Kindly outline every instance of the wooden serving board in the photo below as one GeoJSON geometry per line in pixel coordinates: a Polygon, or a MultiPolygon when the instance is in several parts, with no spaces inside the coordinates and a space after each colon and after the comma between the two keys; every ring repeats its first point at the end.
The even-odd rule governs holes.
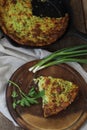
{"type": "Polygon", "coordinates": [[[21,107],[19,106],[15,109],[13,109],[12,102],[13,104],[13,100],[11,96],[12,95],[12,91],[15,90],[17,91],[14,87],[13,85],[8,85],[7,88],[6,98],[7,100],[7,105],[10,113],[16,122],[23,128],[27,130],[77,130],[84,122],[87,118],[87,108],[85,100],[86,99],[87,91],[87,85],[83,78],[82,78],[80,74],[71,67],[66,64],[61,64],[56,66],[52,66],[39,71],[36,73],[29,72],[28,69],[38,61],[33,61],[25,64],[15,71],[10,80],[11,80],[18,84],[22,90],[23,92],[27,93],[32,84],[34,78],[41,76],[51,76],[57,78],[62,78],[62,79],[70,81],[78,85],[79,87],[79,93],[77,97],[73,103],[63,111],[62,111],[58,114],[56,116],[52,116],[48,118],[44,118],[43,115],[42,104],[33,105],[30,107],[21,107]]]}

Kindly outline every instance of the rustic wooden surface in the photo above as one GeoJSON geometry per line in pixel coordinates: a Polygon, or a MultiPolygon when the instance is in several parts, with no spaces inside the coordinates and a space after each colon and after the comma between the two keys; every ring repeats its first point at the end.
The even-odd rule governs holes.
{"type": "Polygon", "coordinates": [[[86,28],[86,32],[87,30],[87,0],[82,0],[83,7],[84,11],[84,16],[86,28]]]}
{"type": "MultiPolygon", "coordinates": [[[[79,31],[81,31],[85,33],[87,33],[87,0],[71,0],[71,2],[74,14],[74,23],[76,27],[79,31]]],[[[19,128],[14,126],[12,122],[11,122],[5,117],[0,113],[0,130],[23,130],[23,129],[19,127],[19,128]]],[[[67,45],[71,46],[69,45],[73,44],[74,45],[79,44],[86,43],[86,42],[75,37],[71,38],[72,37],[69,37],[67,42],[69,43],[67,45]]],[[[82,65],[85,70],[87,71],[87,65],[82,65]]],[[[65,46],[64,41],[62,41],[62,47],[65,47],[66,45],[65,46]]]]}
{"type": "MultiPolygon", "coordinates": [[[[83,0],[70,0],[70,3],[73,11],[73,24],[76,30],[77,28],[78,31],[82,31],[80,32],[86,33],[86,23],[85,25],[86,21],[85,23],[85,17],[83,17],[87,14],[85,13],[84,12],[83,0]]],[[[70,47],[71,46],[83,44],[87,42],[87,41],[85,41],[73,35],[71,36],[69,36],[65,35],[70,32],[70,26],[67,30],[67,31],[63,37],[59,40],[53,44],[49,45],[51,46],[44,47],[46,50],[53,51],[66,47],[70,47]]],[[[71,22],[72,20],[70,20],[70,24],[71,22]]]]}

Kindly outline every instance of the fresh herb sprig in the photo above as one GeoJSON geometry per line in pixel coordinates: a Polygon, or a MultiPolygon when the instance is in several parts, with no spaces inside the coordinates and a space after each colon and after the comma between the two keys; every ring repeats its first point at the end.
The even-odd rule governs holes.
{"type": "Polygon", "coordinates": [[[85,58],[81,58],[81,56],[87,56],[87,44],[83,44],[85,45],[81,45],[68,48],[61,49],[55,52],[54,52],[51,54],[47,56],[33,66],[29,68],[29,71],[32,71],[33,73],[37,72],[37,71],[50,66],[60,64],[60,63],[73,62],[83,63],[87,64],[87,59],[85,58]]]}
{"type": "Polygon", "coordinates": [[[38,98],[40,98],[44,96],[44,90],[40,91],[37,92],[33,86],[29,91],[28,94],[25,94],[16,83],[10,80],[9,81],[10,85],[11,84],[18,89],[18,93],[16,90],[13,91],[11,97],[12,95],[13,100],[13,104],[12,104],[14,109],[19,105],[25,107],[23,106],[28,106],[29,107],[33,104],[38,104],[38,98]]]}

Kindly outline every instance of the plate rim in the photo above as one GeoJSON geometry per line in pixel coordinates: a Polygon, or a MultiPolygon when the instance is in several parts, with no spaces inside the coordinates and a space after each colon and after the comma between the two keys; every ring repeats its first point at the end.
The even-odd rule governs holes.
{"type": "MultiPolygon", "coordinates": [[[[24,129],[28,130],[28,129],[26,125],[24,125],[24,122],[25,122],[24,120],[23,121],[20,115],[18,115],[18,113],[15,111],[11,113],[8,103],[7,95],[8,95],[8,89],[9,89],[9,85],[7,84],[7,87],[6,87],[6,104],[7,104],[7,107],[13,119],[14,119],[14,121],[21,127],[24,129]],[[17,117],[20,117],[20,120],[18,121],[15,119],[14,113],[16,113],[17,117]]],[[[75,70],[73,67],[66,63],[63,63],[55,66],[61,66],[62,65],[62,66],[67,66],[69,69],[72,70],[73,73],[76,72],[77,73],[77,75],[79,75],[83,83],[84,82],[85,85],[87,85],[86,81],[84,79],[79,72],[75,70]],[[74,71],[74,72],[73,71],[74,71]]],[[[27,66],[26,65],[28,65],[28,64],[33,62],[33,63],[35,63],[41,60],[33,60],[33,61],[30,61],[22,65],[13,72],[13,74],[11,75],[11,77],[10,77],[11,80],[12,78],[18,70],[19,71],[21,67],[27,66]]],[[[87,115],[86,115],[86,117],[84,116],[84,112],[83,112],[84,121],[82,120],[81,124],[79,126],[77,125],[77,128],[75,130],[78,128],[84,123],[85,120],[87,119],[87,115]]],[[[72,128],[74,124],[76,124],[75,122],[73,125],[70,126],[70,128],[72,128]]],[[[31,128],[33,128],[33,126],[30,126],[31,128]]],[[[76,122],[78,122],[76,121],[76,122]]],[[[77,123],[77,124],[79,124],[77,123]]],[[[30,130],[32,130],[30,129],[30,130]]],[[[78,76],[77,76],[78,77],[78,76]]],[[[87,113],[86,113],[87,114],[87,113]]],[[[26,124],[26,123],[25,123],[26,124]]],[[[28,124],[29,125],[29,124],[28,124]]],[[[35,128],[34,128],[35,129],[35,128]]],[[[38,130],[39,130],[39,129],[38,130]]],[[[70,130],[71,130],[71,129],[70,130]]]]}

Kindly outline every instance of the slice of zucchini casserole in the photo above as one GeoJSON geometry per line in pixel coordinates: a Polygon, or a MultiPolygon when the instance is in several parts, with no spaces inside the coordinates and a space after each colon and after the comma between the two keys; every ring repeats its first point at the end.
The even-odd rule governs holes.
{"type": "Polygon", "coordinates": [[[62,78],[54,78],[50,76],[46,77],[45,76],[41,76],[35,79],[34,80],[35,84],[37,84],[39,89],[39,91],[40,91],[44,90],[45,92],[45,94],[42,99],[42,106],[44,113],[44,117],[48,117],[52,115],[58,114],[61,111],[65,109],[73,102],[77,95],[79,90],[79,87],[73,83],[69,81],[61,79],[62,78]]]}

